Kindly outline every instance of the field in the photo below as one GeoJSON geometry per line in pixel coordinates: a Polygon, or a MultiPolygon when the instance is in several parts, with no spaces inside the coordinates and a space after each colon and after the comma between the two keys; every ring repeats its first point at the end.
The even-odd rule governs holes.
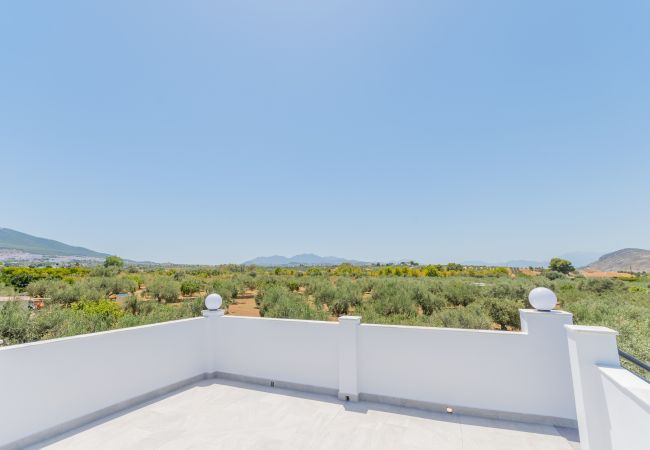
{"type": "Polygon", "coordinates": [[[6,345],[198,316],[203,308],[203,298],[207,293],[216,292],[222,295],[228,314],[318,320],[334,320],[343,313],[361,315],[364,323],[376,323],[516,331],[520,327],[518,309],[527,306],[527,294],[535,286],[545,286],[555,290],[559,300],[558,308],[573,312],[576,323],[608,326],[619,331],[619,346],[642,360],[650,361],[650,278],[643,276],[585,278],[580,274],[567,275],[550,271],[521,271],[507,268],[465,267],[455,264],[443,266],[350,266],[270,269],[240,266],[161,268],[148,268],[110,264],[93,268],[20,268],[8,267],[0,269],[0,294],[7,296],[25,294],[34,299],[36,307],[28,308],[26,300],[0,302],[0,339],[6,345]]]}

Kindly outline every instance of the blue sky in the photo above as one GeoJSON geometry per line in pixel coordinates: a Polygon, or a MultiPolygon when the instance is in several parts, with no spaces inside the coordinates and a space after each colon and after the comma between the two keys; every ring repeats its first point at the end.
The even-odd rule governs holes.
{"type": "Polygon", "coordinates": [[[650,3],[646,1],[348,1],[182,1],[38,2],[28,0],[0,5],[0,226],[141,260],[205,263],[239,262],[260,255],[312,252],[368,260],[414,259],[423,262],[476,260],[541,259],[572,251],[609,251],[624,247],[650,248],[650,26],[650,3]]]}

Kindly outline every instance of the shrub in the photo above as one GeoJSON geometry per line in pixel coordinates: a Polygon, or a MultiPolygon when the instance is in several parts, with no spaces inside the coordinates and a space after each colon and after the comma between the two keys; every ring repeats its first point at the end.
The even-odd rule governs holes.
{"type": "Polygon", "coordinates": [[[499,325],[502,330],[506,330],[508,327],[520,329],[520,322],[519,309],[523,306],[523,302],[517,300],[498,298],[488,298],[480,301],[480,307],[489,314],[493,322],[499,325]]]}
{"type": "Polygon", "coordinates": [[[31,282],[27,287],[26,290],[28,294],[32,297],[39,298],[43,298],[50,297],[52,293],[59,290],[64,289],[68,286],[65,282],[57,279],[42,279],[31,282]]]}
{"type": "Polygon", "coordinates": [[[180,283],[169,278],[163,277],[156,277],[147,289],[158,301],[172,302],[177,301],[180,295],[180,283]]]}
{"type": "Polygon", "coordinates": [[[357,280],[357,283],[360,288],[362,292],[366,293],[371,292],[372,289],[374,285],[374,281],[373,279],[368,277],[364,277],[357,280]]]}
{"type": "Polygon", "coordinates": [[[412,295],[405,283],[394,281],[388,281],[377,285],[373,290],[372,295],[372,307],[378,313],[386,316],[395,315],[416,316],[417,310],[412,295]]]}
{"type": "Polygon", "coordinates": [[[266,295],[263,305],[264,311],[264,317],[285,318],[309,320],[327,320],[327,315],[324,311],[311,307],[303,297],[298,294],[290,292],[275,289],[270,295],[266,295]]]}
{"type": "Polygon", "coordinates": [[[124,315],[124,311],[119,306],[116,302],[108,300],[101,300],[97,301],[81,301],[73,304],[70,309],[80,311],[86,314],[99,318],[108,322],[113,322],[124,315]]]}
{"type": "Polygon", "coordinates": [[[119,268],[115,266],[96,266],[91,271],[90,275],[96,277],[112,277],[116,276],[119,272],[119,268]]]}
{"type": "Polygon", "coordinates": [[[442,293],[449,303],[456,306],[466,306],[478,299],[481,295],[480,286],[473,285],[465,282],[455,281],[456,282],[447,283],[443,285],[442,293]]]}
{"type": "Polygon", "coordinates": [[[123,307],[125,311],[127,311],[132,314],[136,315],[140,313],[141,305],[142,302],[135,296],[133,295],[129,295],[124,301],[123,307]]]}
{"type": "MultiPolygon", "coordinates": [[[[140,289],[144,283],[142,276],[133,274],[127,276],[127,278],[131,280],[135,283],[136,289],[140,289]]],[[[134,266],[129,266],[132,267],[136,267],[134,266]]]]}
{"type": "Polygon", "coordinates": [[[475,307],[474,305],[469,305],[471,306],[446,309],[440,312],[438,316],[444,327],[455,328],[480,329],[491,329],[492,321],[491,317],[485,311],[475,307]]]}
{"type": "Polygon", "coordinates": [[[200,291],[202,287],[201,281],[195,278],[185,278],[181,283],[180,288],[182,295],[189,296],[195,293],[200,291]]]}
{"type": "Polygon", "coordinates": [[[499,282],[485,286],[481,289],[486,297],[526,300],[529,292],[533,287],[532,285],[518,281],[510,281],[506,282],[499,282]]]}
{"type": "Polygon", "coordinates": [[[103,293],[107,296],[113,294],[128,293],[132,293],[136,291],[138,287],[138,283],[129,277],[91,277],[84,283],[89,287],[97,290],[103,293]]]}
{"type": "Polygon", "coordinates": [[[38,337],[34,335],[34,330],[30,321],[30,312],[21,302],[13,301],[3,303],[0,307],[0,339],[3,339],[5,344],[11,345],[30,341],[38,337]]]}
{"type": "Polygon", "coordinates": [[[300,288],[300,283],[295,279],[289,279],[288,281],[287,279],[286,285],[290,291],[294,292],[298,292],[300,288]]]}
{"type": "Polygon", "coordinates": [[[413,297],[416,303],[422,310],[423,314],[430,316],[436,311],[439,311],[446,306],[447,302],[443,297],[438,294],[435,294],[427,290],[420,286],[417,286],[414,291],[413,297]]]}
{"type": "Polygon", "coordinates": [[[261,290],[257,293],[255,300],[260,312],[260,316],[265,316],[266,312],[285,295],[289,292],[287,288],[283,286],[271,286],[271,287],[261,290]]]}
{"type": "Polygon", "coordinates": [[[612,292],[617,290],[621,290],[625,287],[623,282],[619,280],[615,280],[608,278],[594,278],[588,279],[587,278],[579,280],[577,287],[580,290],[601,294],[607,292],[612,292]]]}
{"type": "Polygon", "coordinates": [[[77,283],[70,285],[61,285],[60,288],[53,291],[48,294],[52,303],[68,305],[81,300],[87,300],[91,301],[98,300],[105,297],[105,293],[96,288],[86,283],[77,283]]]}
{"type": "Polygon", "coordinates": [[[30,283],[38,278],[32,273],[28,270],[18,270],[13,272],[8,276],[5,277],[11,285],[19,289],[23,289],[27,287],[30,283]]]}
{"type": "Polygon", "coordinates": [[[564,278],[566,278],[566,275],[561,272],[551,270],[544,272],[544,276],[550,280],[554,280],[564,278]]]}
{"type": "Polygon", "coordinates": [[[317,285],[314,294],[313,294],[315,302],[318,306],[325,304],[329,305],[335,301],[337,297],[337,290],[330,282],[326,282],[317,285]]]}

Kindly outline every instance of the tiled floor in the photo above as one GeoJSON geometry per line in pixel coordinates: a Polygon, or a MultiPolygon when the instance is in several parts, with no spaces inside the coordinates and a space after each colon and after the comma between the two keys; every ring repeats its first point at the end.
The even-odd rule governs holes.
{"type": "Polygon", "coordinates": [[[332,397],[221,380],[206,380],[146,404],[108,417],[44,443],[34,448],[98,449],[333,449],[529,450],[579,450],[574,430],[458,415],[451,415],[365,402],[354,403],[339,401],[332,397]]]}

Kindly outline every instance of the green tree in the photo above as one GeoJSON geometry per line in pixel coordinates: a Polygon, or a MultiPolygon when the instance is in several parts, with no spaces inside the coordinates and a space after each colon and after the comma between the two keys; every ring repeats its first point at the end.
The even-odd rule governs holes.
{"type": "Polygon", "coordinates": [[[202,283],[198,279],[194,278],[187,278],[181,282],[180,288],[181,292],[184,296],[189,296],[195,293],[200,291],[202,287],[202,283]]]}
{"type": "Polygon", "coordinates": [[[553,271],[559,272],[565,274],[576,271],[571,262],[567,260],[559,258],[552,258],[549,264],[549,269],[553,271]]]}
{"type": "Polygon", "coordinates": [[[181,293],[180,283],[172,279],[165,277],[156,277],[147,289],[149,293],[160,302],[164,301],[167,302],[172,302],[177,301],[181,293]]]}
{"type": "Polygon", "coordinates": [[[107,267],[116,267],[120,268],[124,266],[124,262],[123,259],[117,256],[113,255],[109,256],[107,256],[104,262],[104,266],[107,267]]]}

